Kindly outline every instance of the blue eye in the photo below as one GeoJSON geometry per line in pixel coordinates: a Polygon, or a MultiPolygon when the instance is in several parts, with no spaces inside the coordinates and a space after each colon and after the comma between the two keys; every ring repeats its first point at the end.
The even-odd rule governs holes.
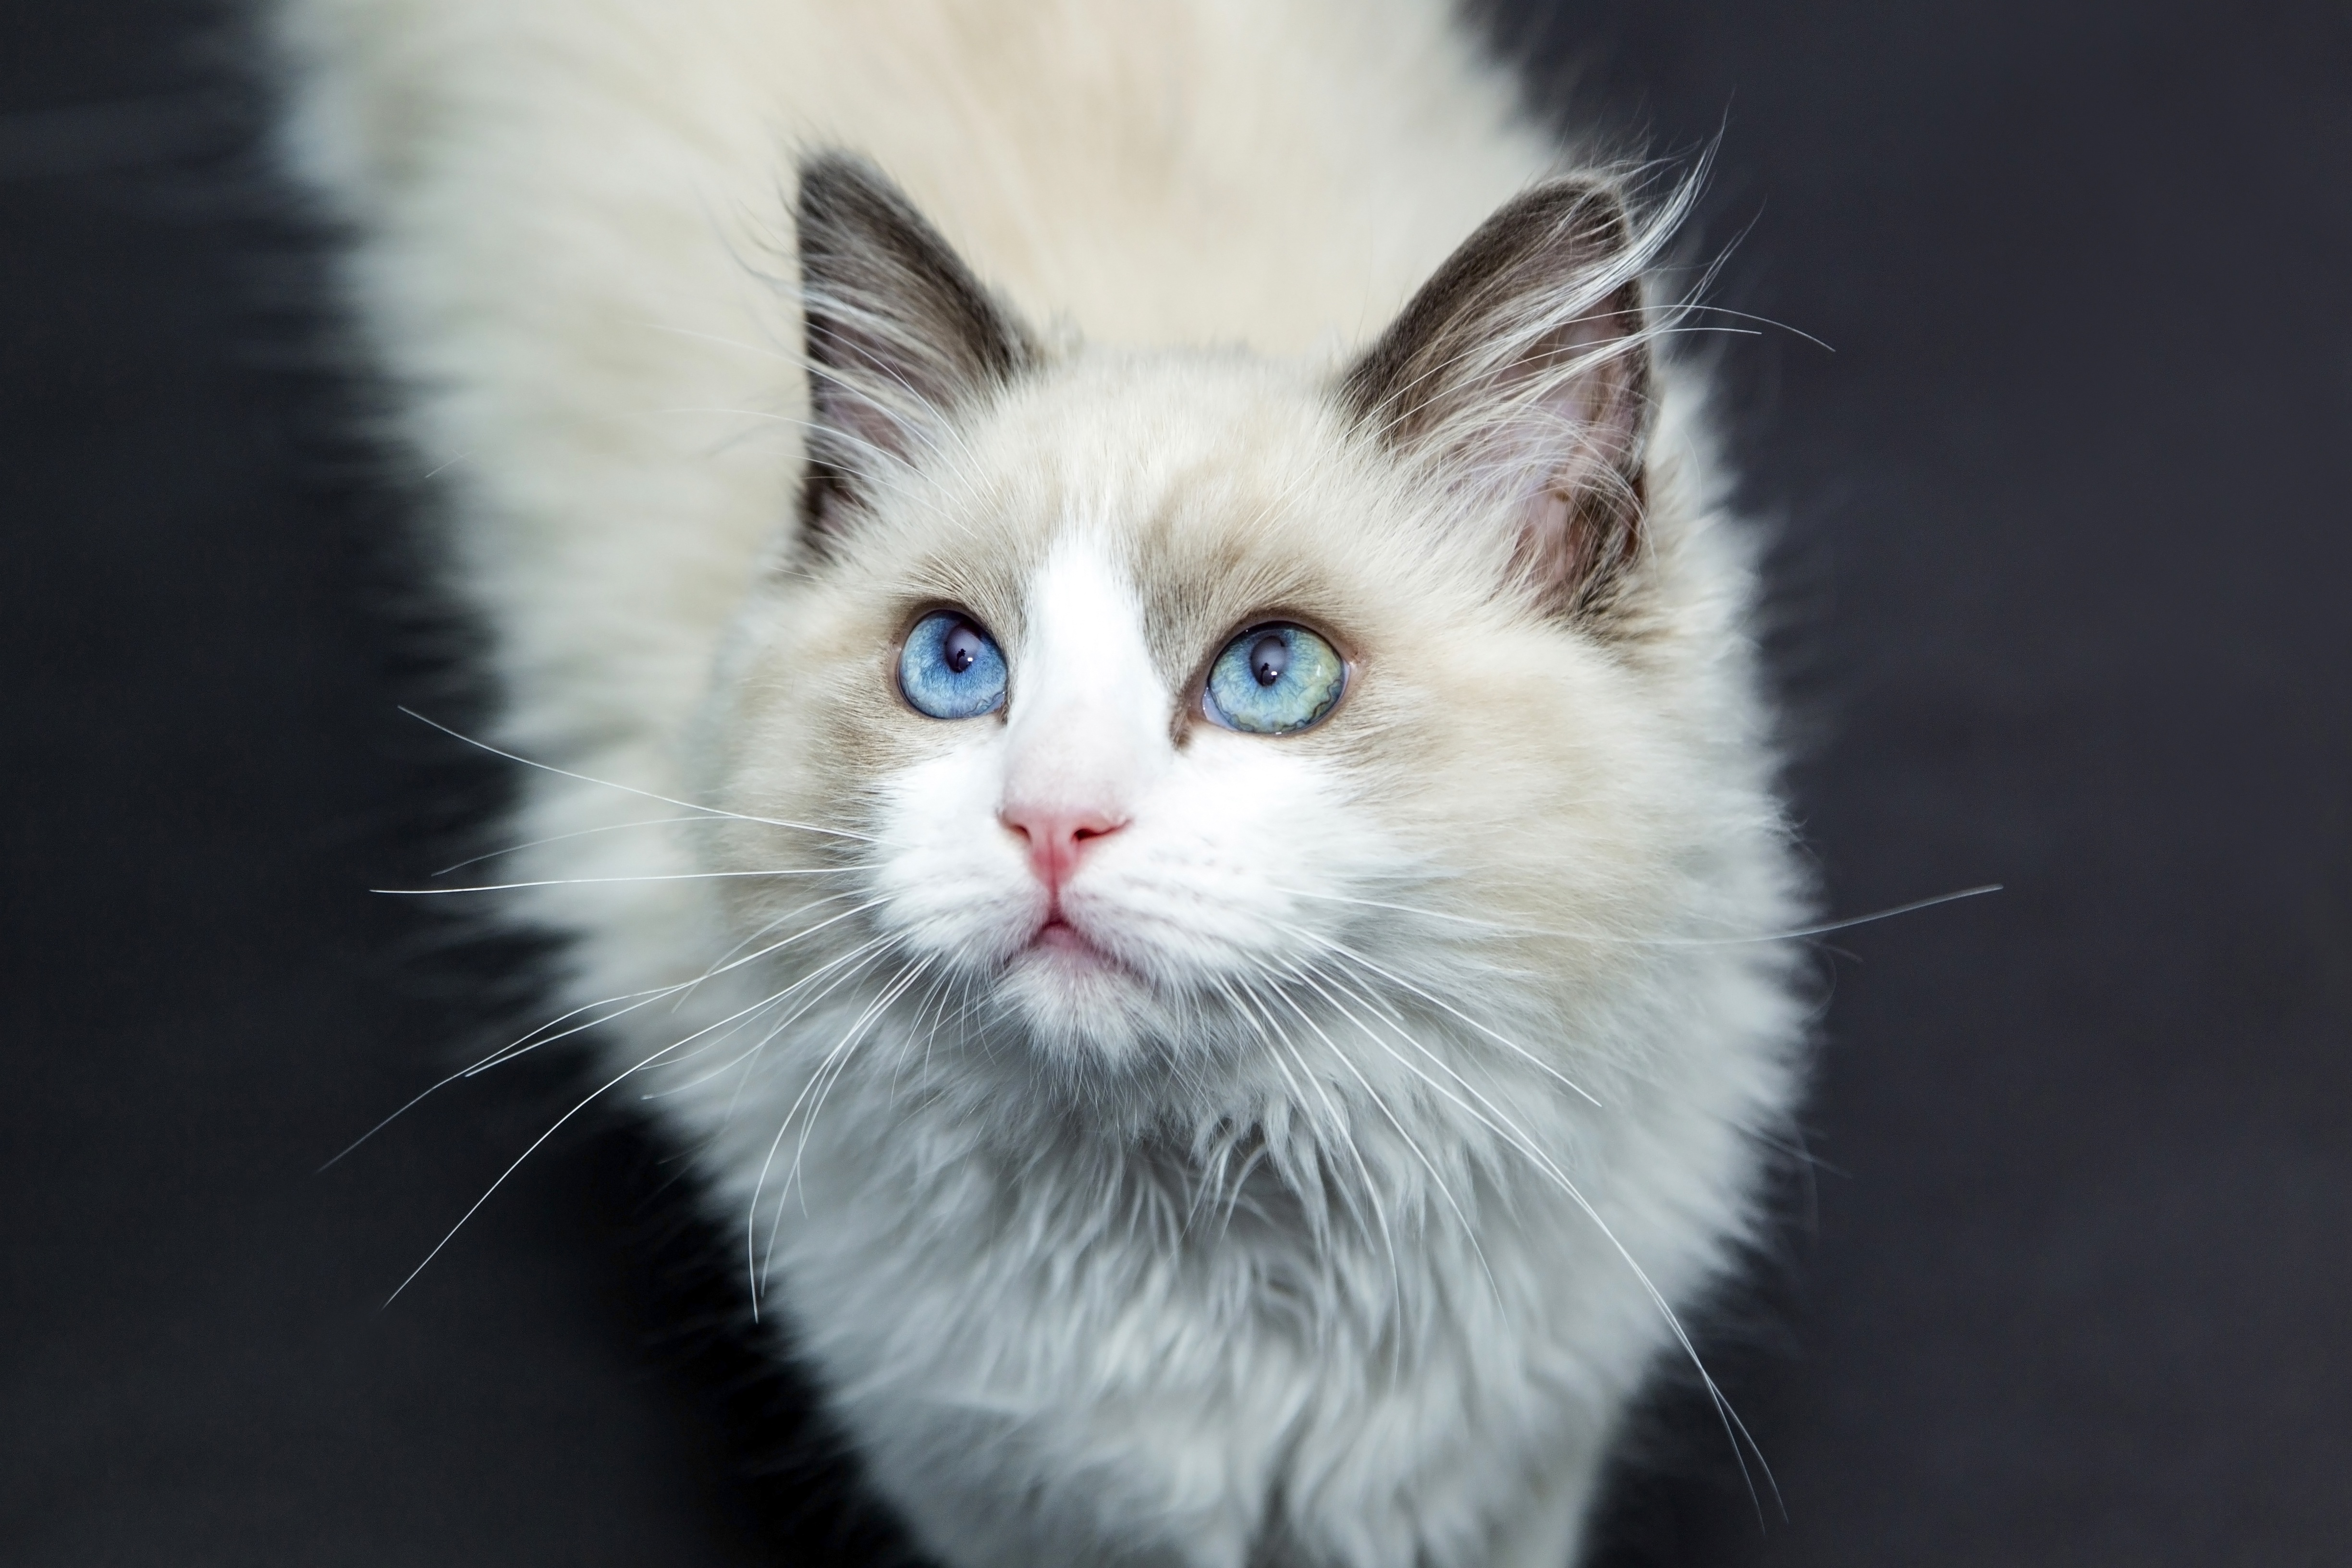
{"type": "Polygon", "coordinates": [[[1346,663],[1327,640],[1300,626],[1278,623],[1254,627],[1236,637],[1219,654],[1207,678],[1204,707],[1209,717],[1225,727],[1252,734],[1286,734],[1307,729],[1323,719],[1339,701],[1346,684],[1346,663]]]}
{"type": "Polygon", "coordinates": [[[993,638],[972,618],[960,611],[945,610],[928,615],[908,633],[900,656],[898,676],[902,694],[915,710],[937,720],[960,720],[990,713],[1003,705],[1008,685],[1004,657],[993,638]]]}

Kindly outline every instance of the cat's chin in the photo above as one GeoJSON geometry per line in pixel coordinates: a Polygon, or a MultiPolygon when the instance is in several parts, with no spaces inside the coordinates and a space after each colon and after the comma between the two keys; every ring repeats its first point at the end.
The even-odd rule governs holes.
{"type": "Polygon", "coordinates": [[[1048,1055],[1076,1064],[1118,1063],[1132,1058],[1161,1021],[1162,1005],[1142,976],[1066,922],[1054,921],[1045,924],[1013,959],[999,981],[999,997],[1005,1009],[1024,1023],[1034,1045],[1048,1055]]]}

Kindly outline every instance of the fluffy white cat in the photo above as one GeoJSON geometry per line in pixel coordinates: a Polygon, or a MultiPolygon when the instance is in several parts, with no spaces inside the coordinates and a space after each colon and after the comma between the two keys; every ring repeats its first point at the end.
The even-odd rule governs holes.
{"type": "Polygon", "coordinates": [[[532,762],[501,894],[513,921],[564,934],[565,1018],[522,1045],[585,1034],[695,1164],[764,1310],[787,1323],[877,1487],[946,1564],[1558,1568],[1572,1560],[1619,1415],[1750,1226],[1762,1147],[1792,1100],[1802,1020],[1785,931],[1802,905],[1752,664],[1750,543],[1722,511],[1693,385],[1655,351],[1676,315],[1649,276],[1677,210],[1569,167],[1433,0],[280,0],[290,160],[350,231],[343,277],[361,335],[395,390],[397,434],[438,477],[447,584],[488,630],[505,748],[532,762]]]}

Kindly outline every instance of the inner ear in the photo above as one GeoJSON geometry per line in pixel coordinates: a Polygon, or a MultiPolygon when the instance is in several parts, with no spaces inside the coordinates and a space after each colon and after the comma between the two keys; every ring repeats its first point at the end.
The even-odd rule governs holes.
{"type": "Polygon", "coordinates": [[[1041,356],[1034,340],[897,187],[870,164],[849,154],[824,152],[803,162],[795,212],[811,410],[802,521],[817,536],[839,528],[845,510],[864,504],[892,468],[908,468],[949,447],[950,422],[1032,368],[1041,356]]]}
{"type": "Polygon", "coordinates": [[[1646,446],[1651,419],[1652,366],[1641,273],[1662,236],[1636,236],[1622,195],[1608,182],[1571,177],[1538,185],[1499,209],[1433,275],[1380,341],[1347,373],[1339,390],[1344,408],[1370,437],[1435,468],[1446,484],[1493,504],[1515,529],[1517,568],[1548,605],[1572,614],[1608,603],[1642,550],[1647,501],[1646,446]]]}

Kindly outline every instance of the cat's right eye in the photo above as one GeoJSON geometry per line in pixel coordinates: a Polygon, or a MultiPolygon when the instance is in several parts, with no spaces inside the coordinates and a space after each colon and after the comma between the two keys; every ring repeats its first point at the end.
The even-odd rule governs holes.
{"type": "Polygon", "coordinates": [[[1346,689],[1347,662],[1327,639],[1307,628],[1288,623],[1270,623],[1245,630],[1228,644],[1209,671],[1202,701],[1206,716],[1225,728],[1255,734],[1285,735],[1311,728],[1331,711],[1346,689]]]}
{"type": "Polygon", "coordinates": [[[939,720],[961,720],[992,713],[1005,702],[1008,667],[994,638],[974,618],[959,610],[940,610],[923,617],[908,635],[899,658],[898,680],[903,697],[917,711],[939,720]]]}

